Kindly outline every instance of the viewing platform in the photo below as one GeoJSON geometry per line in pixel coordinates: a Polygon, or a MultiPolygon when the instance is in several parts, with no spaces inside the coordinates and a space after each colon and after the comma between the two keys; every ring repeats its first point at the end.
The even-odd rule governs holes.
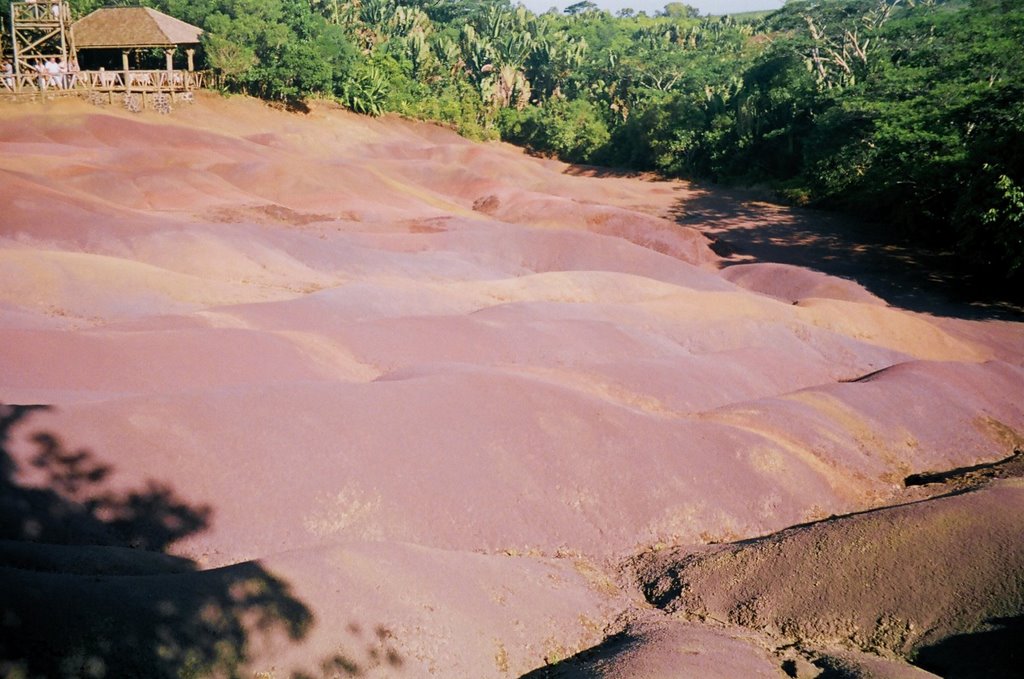
{"type": "Polygon", "coordinates": [[[202,35],[201,29],[150,8],[142,7],[102,8],[72,23],[69,6],[64,2],[13,2],[10,6],[10,39],[4,43],[3,67],[0,71],[0,99],[45,99],[69,96],[82,96],[98,104],[122,101],[131,111],[151,107],[168,111],[172,102],[192,99],[194,91],[208,86],[210,73],[194,70],[194,56],[202,35]],[[185,58],[174,63],[183,51],[185,58]]]}
{"type": "Polygon", "coordinates": [[[0,76],[0,96],[32,98],[47,98],[73,95],[133,93],[142,95],[171,94],[178,98],[190,98],[182,96],[207,86],[209,73],[202,71],[172,70],[142,70],[116,71],[97,70],[93,71],[64,72],[53,75],[46,73],[16,73],[0,76]]]}
{"type": "Polygon", "coordinates": [[[85,71],[54,76],[33,73],[4,76],[0,85],[0,99],[31,101],[73,96],[78,96],[96,104],[122,104],[130,110],[136,112],[149,108],[168,113],[172,104],[179,102],[191,102],[194,97],[194,91],[206,87],[208,75],[205,71],[167,70],[104,71],[85,71]]]}

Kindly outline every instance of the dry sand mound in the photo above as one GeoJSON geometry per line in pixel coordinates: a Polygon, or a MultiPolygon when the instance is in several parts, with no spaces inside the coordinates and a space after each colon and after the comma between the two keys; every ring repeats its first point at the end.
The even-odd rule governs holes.
{"type": "Polygon", "coordinates": [[[902,661],[838,647],[810,651],[806,649],[780,648],[775,640],[744,628],[678,620],[650,620],[631,622],[622,630],[608,637],[600,644],[563,661],[539,669],[525,675],[523,679],[579,679],[597,677],[605,679],[630,679],[634,678],[667,679],[694,677],[713,679],[733,679],[737,677],[805,678],[876,679],[934,679],[936,675],[902,661]]]}
{"type": "Polygon", "coordinates": [[[1015,612],[1021,606],[1021,523],[1019,512],[1024,485],[1014,480],[989,489],[865,513],[780,533],[767,538],[699,554],[672,567],[671,586],[663,578],[647,586],[648,596],[660,605],[698,617],[717,617],[808,641],[849,641],[868,650],[886,650],[901,653],[951,634],[975,629],[985,620],[1015,612]],[[971,570],[965,571],[955,559],[959,550],[973,555],[971,570]],[[1000,508],[1003,520],[992,523],[990,505],[1000,508]],[[785,559],[785,567],[773,562],[773,558],[785,559]]]}
{"type": "Polygon", "coordinates": [[[523,679],[580,679],[588,677],[602,677],[606,679],[627,679],[635,677],[704,677],[708,679],[730,679],[736,677],[775,679],[781,676],[778,660],[765,647],[763,639],[747,631],[738,629],[723,630],[706,625],[686,622],[645,620],[631,623],[624,629],[605,639],[601,644],[562,662],[536,670],[526,675],[523,679]]]}
{"type": "MultiPolygon", "coordinates": [[[[657,648],[709,648],[698,673],[783,672],[783,659],[761,634],[638,617],[642,598],[617,576],[621,564],[655,545],[670,551],[772,534],[793,524],[920,499],[901,482],[911,474],[993,462],[1020,448],[1024,426],[1024,333],[1020,324],[940,318],[888,306],[854,281],[763,261],[723,269],[702,230],[704,191],[680,182],[606,176],[527,156],[506,144],[474,144],[438,127],[391,118],[370,120],[322,104],[307,115],[288,114],[249,100],[208,96],[167,116],[100,109],[75,101],[0,106],[0,403],[0,468],[3,671],[31,676],[178,676],[183,673],[279,676],[510,676],[552,664],[591,647],[634,649],[616,676],[658,675],[680,655],[657,656],[657,648]]],[[[1008,483],[955,500],[986,514],[1017,493],[1008,483]]],[[[943,551],[948,583],[972,563],[952,538],[927,543],[943,551]]],[[[752,204],[744,230],[789,221],[786,209],[752,204]]],[[[834,662],[911,671],[902,660],[842,656],[848,649],[828,655],[834,662]]],[[[812,540],[794,543],[793,563],[817,563],[812,540]]],[[[983,532],[980,553],[1003,554],[1006,544],[983,532]]],[[[921,626],[899,651],[934,637],[921,626]]],[[[784,619],[812,625],[796,603],[784,619]]],[[[937,607],[913,624],[932,625],[937,607]]]]}
{"type": "Polygon", "coordinates": [[[808,269],[785,264],[771,263],[733,265],[723,270],[722,277],[746,289],[772,296],[781,300],[795,303],[808,298],[827,298],[871,304],[885,304],[885,302],[856,283],[808,269]]]}
{"type": "MultiPolygon", "coordinates": [[[[1024,479],[997,481],[984,488],[793,528],[767,537],[684,555],[674,552],[652,554],[639,569],[645,593],[651,602],[685,618],[716,621],[763,631],[787,642],[818,647],[839,644],[873,653],[910,657],[953,636],[977,633],[1021,616],[1024,605],[1024,479]]],[[[1010,670],[1011,664],[994,664],[997,673],[1010,670]]],[[[1007,659],[987,657],[985,662],[1005,663],[1007,659]]]]}

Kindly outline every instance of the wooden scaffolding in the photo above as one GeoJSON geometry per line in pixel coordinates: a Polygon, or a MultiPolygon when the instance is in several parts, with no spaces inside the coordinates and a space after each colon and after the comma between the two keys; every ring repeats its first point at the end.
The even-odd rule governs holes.
{"type": "Polygon", "coordinates": [[[70,29],[71,21],[70,8],[66,2],[34,1],[30,2],[11,2],[10,7],[10,16],[11,28],[10,35],[14,76],[19,77],[23,75],[36,74],[45,62],[52,59],[66,65],[75,52],[70,29]]]}

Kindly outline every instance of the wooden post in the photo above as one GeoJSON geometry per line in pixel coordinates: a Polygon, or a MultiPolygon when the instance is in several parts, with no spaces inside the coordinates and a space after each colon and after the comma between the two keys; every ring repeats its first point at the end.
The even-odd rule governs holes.
{"type": "Polygon", "coordinates": [[[127,73],[129,70],[129,63],[128,50],[122,50],[122,66],[125,73],[125,78],[127,82],[127,73]]]}
{"type": "Polygon", "coordinates": [[[173,62],[173,57],[177,48],[169,48],[165,50],[166,64],[166,71],[174,71],[173,62]]]}
{"type": "Polygon", "coordinates": [[[195,48],[186,48],[187,62],[187,67],[188,71],[194,71],[194,60],[195,48]]]}

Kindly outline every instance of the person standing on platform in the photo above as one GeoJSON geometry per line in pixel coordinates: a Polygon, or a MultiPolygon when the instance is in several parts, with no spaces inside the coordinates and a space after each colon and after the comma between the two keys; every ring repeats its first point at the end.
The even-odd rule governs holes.
{"type": "Polygon", "coordinates": [[[38,59],[34,65],[34,69],[37,74],[37,86],[39,90],[44,91],[47,89],[47,82],[48,78],[47,75],[48,71],[44,60],[38,59]]]}
{"type": "Polygon", "coordinates": [[[0,75],[4,88],[13,91],[14,89],[14,84],[13,67],[10,61],[4,59],[0,65],[0,75]]]}
{"type": "Polygon", "coordinates": [[[44,62],[44,70],[48,77],[48,85],[59,88],[61,87],[61,68],[55,59],[51,57],[44,62]]]}

